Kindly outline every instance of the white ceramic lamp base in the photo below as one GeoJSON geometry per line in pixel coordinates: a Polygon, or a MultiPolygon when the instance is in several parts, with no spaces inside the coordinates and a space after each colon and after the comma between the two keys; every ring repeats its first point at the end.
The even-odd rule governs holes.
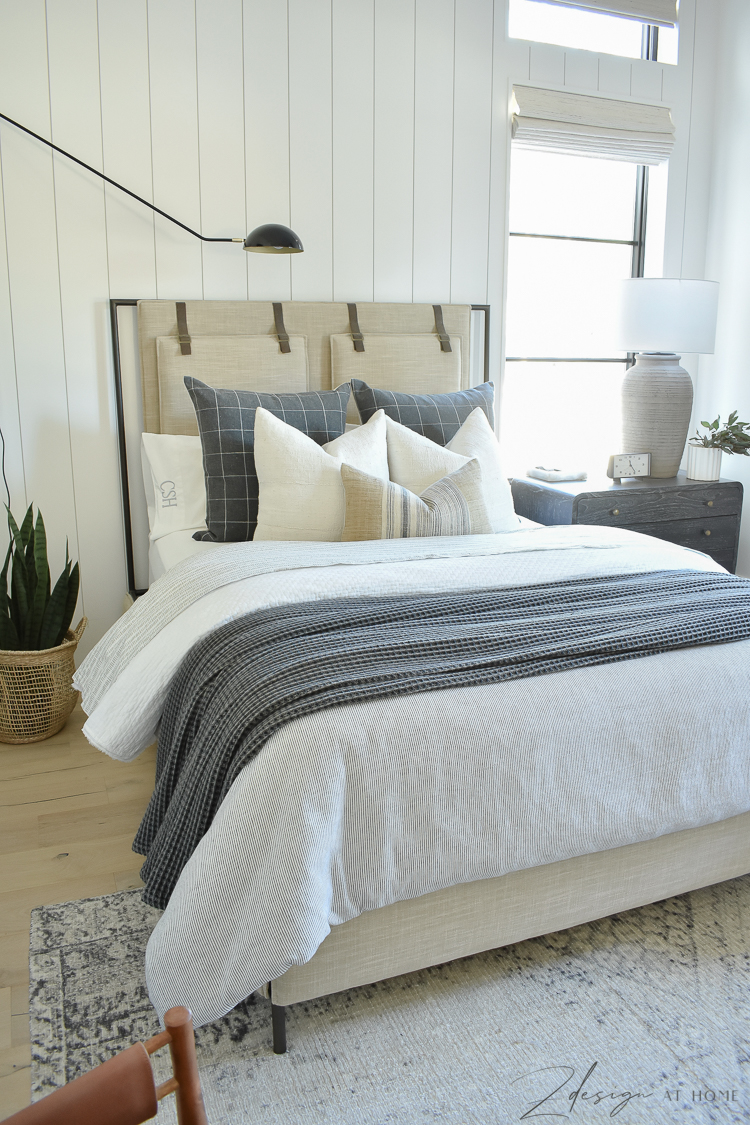
{"type": "Polygon", "coordinates": [[[688,372],[679,365],[679,355],[667,353],[638,353],[634,365],[627,370],[622,387],[622,450],[629,452],[647,452],[651,454],[651,477],[670,478],[677,474],[687,438],[693,399],[693,386],[688,372]]]}

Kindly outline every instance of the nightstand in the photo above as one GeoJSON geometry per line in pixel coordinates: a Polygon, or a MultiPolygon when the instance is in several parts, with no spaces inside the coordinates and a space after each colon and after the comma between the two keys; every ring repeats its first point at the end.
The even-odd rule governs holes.
{"type": "Polygon", "coordinates": [[[528,478],[512,478],[511,483],[516,513],[542,524],[587,524],[622,527],[704,552],[733,574],[736,569],[743,491],[741,482],[722,479],[712,482],[688,480],[684,471],[673,478],[637,478],[617,484],[608,478],[587,481],[550,483],[528,478]]]}

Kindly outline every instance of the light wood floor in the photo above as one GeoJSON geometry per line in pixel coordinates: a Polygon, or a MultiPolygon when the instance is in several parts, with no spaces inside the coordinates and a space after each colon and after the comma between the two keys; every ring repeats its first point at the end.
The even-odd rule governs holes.
{"type": "Polygon", "coordinates": [[[154,787],[155,746],[146,751],[132,764],[117,763],[90,746],[81,732],[85,717],[78,707],[61,733],[43,742],[17,747],[0,743],[0,1035],[0,1120],[30,1103],[30,1058],[28,1008],[29,911],[35,906],[73,900],[141,886],[138,871],[143,860],[131,851],[131,843],[154,787]]]}

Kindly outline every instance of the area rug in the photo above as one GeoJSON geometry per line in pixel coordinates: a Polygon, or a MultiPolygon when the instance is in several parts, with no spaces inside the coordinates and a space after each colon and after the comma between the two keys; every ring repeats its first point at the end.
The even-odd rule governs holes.
{"type": "MultiPolygon", "coordinates": [[[[531,1119],[642,1122],[747,1122],[750,1116],[750,880],[748,876],[576,928],[288,1008],[289,1054],[273,1056],[270,1040],[270,1005],[262,997],[251,998],[223,1019],[197,1031],[197,1051],[209,1122],[237,1125],[389,1125],[420,1122],[492,1125],[531,1119]]],[[[35,1099],[134,1042],[156,1033],[159,1025],[147,995],[143,973],[145,943],[160,913],[142,903],[139,891],[130,891],[34,910],[31,929],[31,994],[32,1086],[35,1099]]],[[[161,1102],[157,1123],[175,1122],[174,1098],[161,1102]]],[[[164,1050],[154,1057],[158,1082],[166,1078],[168,1061],[164,1050]]]]}

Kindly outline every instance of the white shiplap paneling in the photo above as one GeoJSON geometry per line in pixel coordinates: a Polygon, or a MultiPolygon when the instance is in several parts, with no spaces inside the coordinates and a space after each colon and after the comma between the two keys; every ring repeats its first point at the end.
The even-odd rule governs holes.
{"type": "MultiPolygon", "coordinates": [[[[98,0],[99,54],[103,156],[103,172],[152,203],[152,175],[147,0],[98,0]]],[[[156,297],[156,278],[154,232],[154,214],[112,186],[105,189],[107,228],[107,247],[111,297],[156,297]]]]}
{"type": "Polygon", "coordinates": [[[658,63],[636,59],[631,61],[631,80],[630,93],[632,97],[650,102],[657,102],[661,100],[662,94],[662,78],[663,66],[658,63]]]}
{"type": "Polygon", "coordinates": [[[566,86],[582,91],[597,92],[599,76],[599,60],[598,56],[589,51],[566,49],[564,64],[564,81],[566,86]]]}
{"type": "MultiPolygon", "coordinates": [[[[24,510],[27,504],[25,487],[22,437],[17,390],[13,327],[9,281],[8,259],[5,232],[6,224],[4,220],[0,224],[0,428],[2,428],[5,445],[5,472],[15,510],[24,510]]],[[[0,205],[3,209],[5,219],[3,167],[3,138],[12,127],[0,123],[0,205]]],[[[0,484],[0,500],[7,501],[4,485],[0,484]]],[[[1,541],[4,551],[6,538],[1,541]]]]}
{"type": "Polygon", "coordinates": [[[556,85],[561,86],[565,84],[565,49],[549,44],[542,44],[532,43],[530,50],[530,82],[542,85],[556,85]]]}
{"type": "Polygon", "coordinates": [[[332,73],[333,170],[333,261],[334,299],[344,301],[373,301],[373,126],[374,104],[373,74],[374,36],[374,0],[333,0],[332,73]]]}
{"type": "MultiPolygon", "coordinates": [[[[200,230],[201,220],[198,142],[197,80],[194,7],[193,0],[150,0],[148,12],[148,48],[150,109],[154,204],[195,230],[200,230]]],[[[203,299],[202,243],[167,220],[155,215],[156,280],[159,298],[203,299]]]]}
{"type": "MultiPolygon", "coordinates": [[[[243,21],[245,89],[245,160],[247,224],[250,229],[267,222],[291,223],[289,185],[289,74],[287,6],[285,2],[259,3],[255,0],[244,0],[243,21]]],[[[244,253],[248,278],[248,295],[251,300],[289,300],[291,295],[291,257],[244,253]]]]}
{"type": "Polygon", "coordinates": [[[374,91],[373,245],[374,301],[410,301],[412,297],[412,270],[414,203],[414,60],[415,0],[375,0],[374,91]]]}
{"type": "Polygon", "coordinates": [[[451,254],[451,302],[486,303],[487,274],[492,114],[492,73],[493,5],[491,0],[456,0],[452,221],[451,254]]]}
{"type": "MultiPolygon", "coordinates": [[[[247,233],[245,186],[245,138],[243,68],[242,0],[225,0],[220,5],[213,0],[196,0],[196,23],[200,182],[201,233],[210,237],[244,237],[247,233]]],[[[247,267],[245,253],[240,245],[229,243],[203,243],[204,298],[211,299],[247,299],[247,267]]]]}
{"type": "Polygon", "coordinates": [[[303,242],[305,253],[292,256],[292,298],[299,300],[333,300],[332,75],[331,0],[289,0],[289,79],[291,223],[303,242]]]}
{"type": "Polygon", "coordinates": [[[453,137],[455,0],[416,0],[415,57],[413,299],[417,302],[446,302],[450,301],[453,173],[453,137]]]}
{"type": "MultiPolygon", "coordinates": [[[[56,569],[63,561],[66,535],[70,538],[72,554],[78,550],[61,314],[57,243],[57,216],[51,151],[9,125],[2,134],[3,188],[15,364],[27,497],[41,508],[49,536],[51,566],[56,569]]],[[[47,138],[50,132],[46,23],[44,0],[32,0],[24,6],[6,2],[2,10],[3,33],[0,37],[0,103],[9,115],[47,138]]],[[[12,498],[16,515],[22,515],[16,496],[12,498]]]]}
{"type": "Polygon", "coordinates": [[[611,55],[604,55],[599,57],[599,76],[598,89],[601,94],[608,94],[629,96],[631,85],[631,60],[611,55]]]}
{"type": "MultiPolygon", "coordinates": [[[[121,508],[117,500],[119,481],[118,456],[114,430],[114,397],[109,361],[107,250],[103,183],[62,156],[53,156],[63,340],[78,541],[84,608],[94,621],[114,617],[121,606],[124,574],[121,508]],[[110,581],[101,582],[101,574],[108,574],[110,581]]],[[[53,141],[95,166],[102,166],[96,0],[47,0],[47,25],[53,141]]]]}

